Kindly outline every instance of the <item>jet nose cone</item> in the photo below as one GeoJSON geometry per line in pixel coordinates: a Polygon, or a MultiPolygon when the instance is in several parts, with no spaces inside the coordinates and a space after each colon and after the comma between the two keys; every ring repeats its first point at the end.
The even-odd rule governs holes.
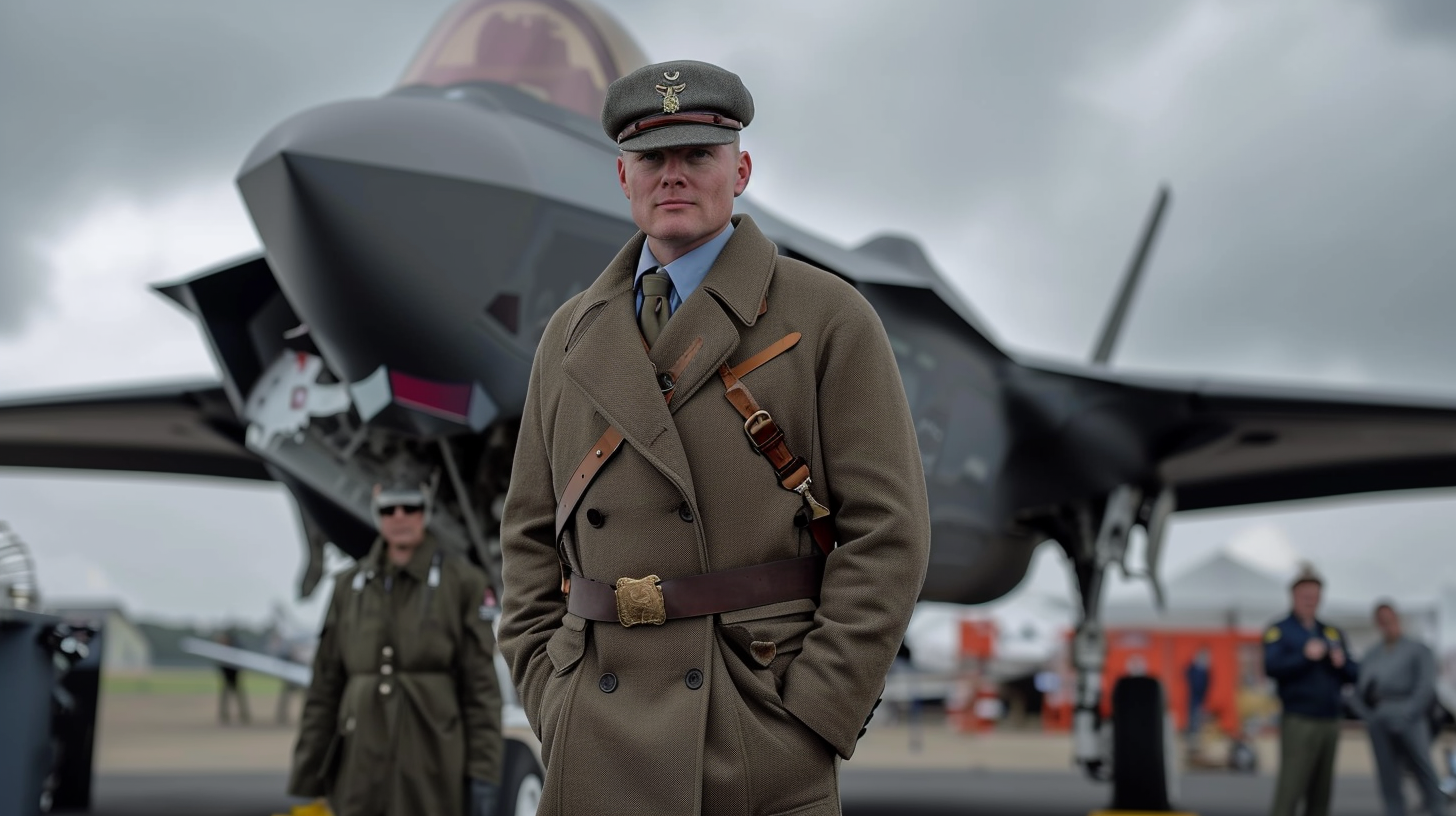
{"type": "Polygon", "coordinates": [[[502,110],[437,98],[390,97],[326,105],[292,118],[266,136],[246,161],[237,181],[279,285],[333,373],[354,386],[384,368],[433,382],[481,385],[506,417],[522,405],[535,341],[554,308],[593,279],[633,232],[611,170],[612,151],[570,132],[502,110]]]}

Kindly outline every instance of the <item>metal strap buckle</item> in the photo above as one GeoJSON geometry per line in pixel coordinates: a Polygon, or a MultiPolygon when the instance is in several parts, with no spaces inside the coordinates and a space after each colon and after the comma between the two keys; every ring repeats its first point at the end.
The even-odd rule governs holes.
{"type": "Polygon", "coordinates": [[[830,511],[816,500],[809,491],[812,484],[812,478],[806,478],[801,484],[794,488],[795,492],[801,495],[810,511],[812,520],[816,520],[830,515],[830,511]]]}
{"type": "Polygon", "coordinates": [[[662,625],[667,619],[664,600],[658,576],[650,575],[640,579],[620,577],[616,583],[616,601],[619,621],[625,628],[640,624],[662,625]]]}
{"type": "Polygon", "coordinates": [[[745,420],[744,425],[744,430],[752,442],[754,438],[753,431],[749,427],[772,421],[770,414],[766,411],[761,409],[756,411],[745,420]]]}

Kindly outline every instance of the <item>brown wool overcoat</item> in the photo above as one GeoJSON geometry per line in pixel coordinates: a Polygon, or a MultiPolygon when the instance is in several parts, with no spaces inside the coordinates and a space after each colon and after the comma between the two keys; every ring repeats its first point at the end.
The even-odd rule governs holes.
{"type": "Polygon", "coordinates": [[[429,533],[408,564],[392,576],[385,590],[386,560],[383,541],[377,539],[367,558],[338,575],[313,664],[313,677],[305,699],[289,785],[290,795],[326,796],[336,816],[462,816],[468,777],[499,784],[503,749],[501,697],[494,661],[494,637],[489,620],[480,613],[488,580],[485,574],[463,558],[443,551],[429,533]],[[438,587],[429,588],[429,570],[437,552],[441,552],[438,587]],[[367,577],[356,590],[355,578],[367,577]]]}
{"type": "Polygon", "coordinates": [[[848,283],[809,265],[781,256],[748,216],[738,215],[734,233],[699,288],[675,312],[650,352],[645,353],[635,316],[634,273],[645,236],[637,234],[588,290],[567,302],[549,323],[535,357],[503,521],[504,585],[501,645],[548,764],[541,814],[734,814],[838,814],[836,756],[850,757],[904,634],[926,570],[930,529],[923,473],[911,416],[889,342],[875,311],[848,283]],[[656,574],[663,580],[808,555],[816,546],[792,521],[802,500],[779,485],[768,462],[753,452],[716,371],[721,363],[738,364],[791,332],[803,333],[798,345],[744,377],[744,383],[785,432],[791,452],[810,461],[816,497],[836,513],[840,546],[827,559],[818,607],[810,600],[629,628],[567,614],[554,535],[556,501],[582,458],[611,422],[627,441],[589,487],[563,540],[583,575],[604,582],[656,574]],[[704,343],[665,405],[653,367],[666,371],[697,337],[704,343]],[[753,641],[776,644],[767,666],[754,658],[753,641]]]}

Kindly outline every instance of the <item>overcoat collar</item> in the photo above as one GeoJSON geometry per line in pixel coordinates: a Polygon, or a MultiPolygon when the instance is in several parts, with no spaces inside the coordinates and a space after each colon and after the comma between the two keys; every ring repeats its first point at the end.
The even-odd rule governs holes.
{"type": "Polygon", "coordinates": [[[581,298],[569,321],[563,371],[634,448],[677,484],[683,494],[696,503],[685,452],[672,416],[737,349],[740,338],[739,324],[752,327],[759,315],[774,269],[777,250],[746,214],[733,216],[735,231],[700,286],[676,311],[649,353],[644,350],[636,319],[633,278],[645,235],[637,232],[581,298]],[[667,371],[698,337],[704,343],[678,381],[670,410],[656,380],[656,371],[667,371]]]}

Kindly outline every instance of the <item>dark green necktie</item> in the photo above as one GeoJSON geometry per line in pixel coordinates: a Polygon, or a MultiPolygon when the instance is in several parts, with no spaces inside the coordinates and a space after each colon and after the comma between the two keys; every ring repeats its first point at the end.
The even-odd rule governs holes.
{"type": "Polygon", "coordinates": [[[670,316],[669,298],[672,287],[672,280],[664,271],[653,271],[643,275],[640,280],[643,301],[639,315],[639,326],[649,347],[654,344],[670,316]]]}

